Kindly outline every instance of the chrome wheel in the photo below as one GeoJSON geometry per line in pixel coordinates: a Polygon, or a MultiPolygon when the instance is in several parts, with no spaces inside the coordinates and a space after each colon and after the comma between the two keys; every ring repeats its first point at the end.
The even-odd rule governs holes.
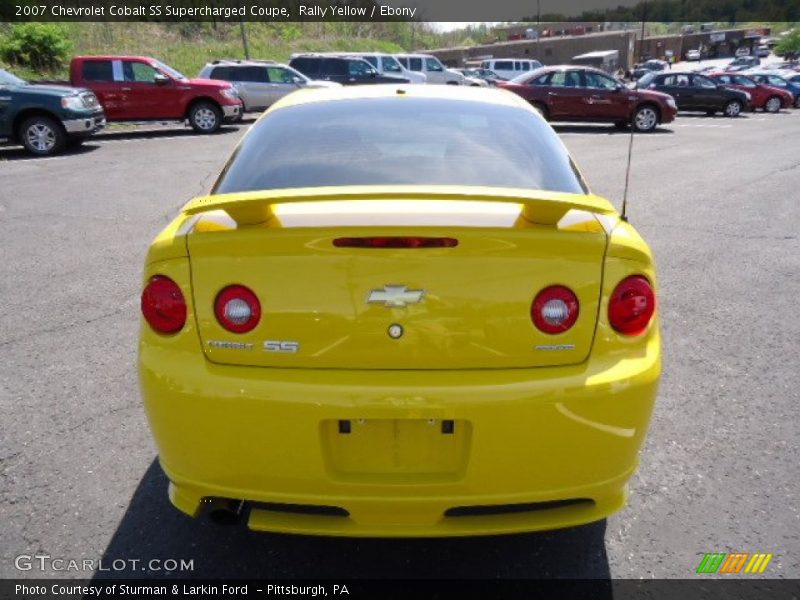
{"type": "Polygon", "coordinates": [[[194,123],[198,129],[205,131],[212,131],[216,128],[218,119],[217,116],[211,108],[205,106],[195,110],[193,118],[194,123]]]}
{"type": "Polygon", "coordinates": [[[766,111],[771,113],[775,113],[779,111],[781,107],[781,102],[779,98],[773,96],[768,99],[765,106],[766,111]]]}
{"type": "Polygon", "coordinates": [[[37,122],[30,125],[25,132],[25,138],[29,147],[38,153],[46,154],[50,152],[55,148],[57,140],[57,134],[49,125],[43,122],[37,122]]]}
{"type": "Polygon", "coordinates": [[[730,101],[725,107],[724,112],[727,117],[738,117],[741,112],[742,106],[738,101],[730,101]]]}
{"type": "Polygon", "coordinates": [[[634,118],[634,123],[637,130],[645,132],[650,131],[655,128],[658,122],[658,116],[654,108],[648,107],[644,107],[638,110],[634,118]]]}

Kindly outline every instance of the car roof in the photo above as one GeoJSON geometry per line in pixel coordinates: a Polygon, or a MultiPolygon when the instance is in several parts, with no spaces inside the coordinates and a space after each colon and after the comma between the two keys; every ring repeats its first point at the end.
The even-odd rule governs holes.
{"type": "Polygon", "coordinates": [[[273,105],[270,111],[301,104],[322,103],[341,100],[366,100],[384,98],[396,98],[401,101],[406,98],[420,98],[469,101],[501,106],[520,107],[533,110],[527,102],[519,96],[509,91],[491,88],[463,86],[390,84],[382,85],[356,86],[343,86],[335,88],[304,88],[284,97],[273,105]]]}
{"type": "Polygon", "coordinates": [[[78,55],[72,58],[75,60],[125,60],[148,61],[157,60],[160,62],[164,62],[152,56],[136,55],[78,55]]]}
{"type": "Polygon", "coordinates": [[[277,65],[281,64],[273,60],[247,59],[218,59],[205,64],[216,66],[216,65],[235,66],[256,66],[277,65]]]}

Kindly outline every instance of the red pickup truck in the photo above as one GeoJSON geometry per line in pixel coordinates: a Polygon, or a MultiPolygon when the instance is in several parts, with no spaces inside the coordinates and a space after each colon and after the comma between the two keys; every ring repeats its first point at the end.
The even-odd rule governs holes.
{"type": "Polygon", "coordinates": [[[225,122],[240,120],[244,107],[235,87],[228,82],[203,79],[190,79],[156,59],[143,56],[115,56],[79,56],[72,59],[70,66],[70,85],[91,89],[98,98],[104,109],[108,121],[186,120],[199,133],[213,133],[225,122]]]}

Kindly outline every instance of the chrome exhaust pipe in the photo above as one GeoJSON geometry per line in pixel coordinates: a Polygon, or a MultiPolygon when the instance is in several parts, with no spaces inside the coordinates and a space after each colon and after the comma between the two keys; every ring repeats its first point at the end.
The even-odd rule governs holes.
{"type": "Polygon", "coordinates": [[[240,520],[245,503],[244,500],[240,500],[221,498],[206,498],[208,516],[211,521],[219,525],[234,525],[240,520]]]}

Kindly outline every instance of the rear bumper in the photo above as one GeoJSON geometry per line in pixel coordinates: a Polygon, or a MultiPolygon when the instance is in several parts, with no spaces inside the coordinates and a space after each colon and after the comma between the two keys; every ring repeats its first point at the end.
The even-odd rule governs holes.
{"type": "Polygon", "coordinates": [[[660,370],[660,341],[654,331],[642,353],[604,363],[596,358],[575,367],[455,371],[366,371],[285,369],[224,366],[208,362],[200,352],[177,351],[168,345],[148,343],[149,335],[143,334],[139,358],[140,380],[146,410],[160,454],[161,463],[170,480],[170,499],[182,511],[197,517],[204,498],[217,497],[265,503],[336,507],[349,516],[325,516],[253,508],[248,522],[252,529],[330,535],[375,536],[433,536],[490,534],[553,529],[602,519],[624,505],[627,481],[635,469],[654,403],[660,370]],[[536,503],[580,499],[591,501],[508,514],[445,516],[452,508],[536,503]],[[455,434],[445,435],[442,422],[453,420],[455,434]],[[351,433],[339,433],[338,421],[350,421],[351,433]]]}

